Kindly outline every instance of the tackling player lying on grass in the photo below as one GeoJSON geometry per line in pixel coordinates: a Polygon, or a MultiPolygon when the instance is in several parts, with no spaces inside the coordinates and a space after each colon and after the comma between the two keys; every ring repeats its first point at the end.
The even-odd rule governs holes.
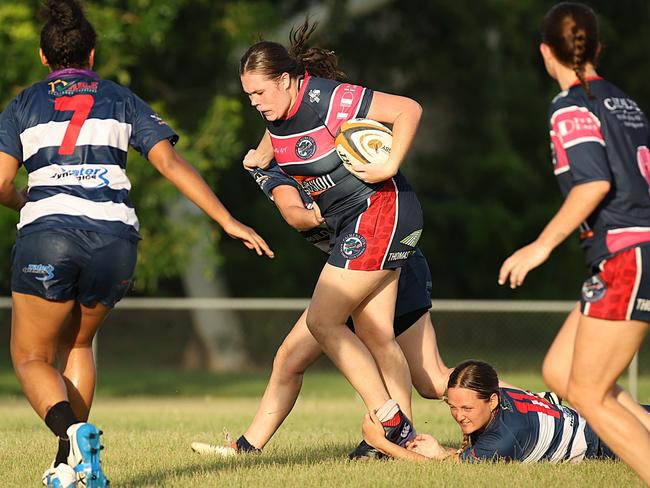
{"type": "MultiPolygon", "coordinates": [[[[374,414],[366,414],[363,426],[364,440],[390,457],[413,460],[441,460],[450,459],[467,462],[488,461],[517,461],[526,463],[542,461],[554,462],[567,461],[576,462],[590,458],[615,459],[613,452],[609,449],[575,410],[549,401],[532,393],[512,388],[500,388],[497,374],[493,367],[483,361],[469,360],[458,365],[450,374],[446,396],[451,415],[458,424],[463,434],[463,440],[459,448],[444,448],[432,435],[420,434],[404,448],[391,443],[384,437],[381,425],[374,414]]],[[[650,406],[643,407],[650,412],[650,406]]]]}
{"type": "MultiPolygon", "coordinates": [[[[431,279],[425,257],[419,251],[408,259],[399,279],[394,328],[396,339],[408,362],[413,385],[423,398],[438,399],[443,397],[451,370],[443,362],[438,349],[435,331],[428,310],[431,306],[431,279]]],[[[226,446],[197,442],[192,443],[192,449],[200,454],[226,456],[249,452],[259,452],[270,440],[292,409],[300,392],[304,373],[322,354],[322,350],[307,328],[305,320],[306,310],[298,320],[277,351],[273,364],[271,376],[253,421],[235,443],[226,446]]],[[[275,164],[264,170],[257,168],[250,173],[265,194],[273,201],[288,224],[300,231],[306,240],[327,253],[331,233],[323,223],[319,210],[312,199],[294,179],[287,175],[275,164]]],[[[363,442],[350,455],[351,459],[384,456],[363,442]]]]}

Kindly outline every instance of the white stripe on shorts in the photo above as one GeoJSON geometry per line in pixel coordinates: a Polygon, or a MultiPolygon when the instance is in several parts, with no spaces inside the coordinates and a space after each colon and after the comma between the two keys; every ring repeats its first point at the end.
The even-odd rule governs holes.
{"type": "Polygon", "coordinates": [[[635,251],[636,265],[637,268],[636,273],[635,282],[630,298],[626,315],[626,320],[630,320],[635,306],[637,293],[639,288],[643,270],[642,256],[640,247],[637,247],[633,250],[635,251]]]}

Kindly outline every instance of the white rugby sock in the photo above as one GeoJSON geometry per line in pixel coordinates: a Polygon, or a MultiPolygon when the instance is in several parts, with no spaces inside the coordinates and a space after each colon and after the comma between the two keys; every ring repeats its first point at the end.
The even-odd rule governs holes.
{"type": "Polygon", "coordinates": [[[399,410],[399,405],[392,399],[387,400],[378,410],[377,408],[376,414],[381,423],[391,419],[396,415],[399,410]]]}

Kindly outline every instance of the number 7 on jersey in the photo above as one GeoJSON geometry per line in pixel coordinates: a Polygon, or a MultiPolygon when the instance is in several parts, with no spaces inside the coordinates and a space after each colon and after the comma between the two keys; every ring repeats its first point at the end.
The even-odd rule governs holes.
{"type": "Polygon", "coordinates": [[[57,154],[64,155],[73,155],[81,129],[88,117],[95,101],[93,95],[83,94],[79,95],[60,97],[55,100],[55,110],[64,112],[69,111],[74,112],[66,131],[61,145],[57,154]]]}

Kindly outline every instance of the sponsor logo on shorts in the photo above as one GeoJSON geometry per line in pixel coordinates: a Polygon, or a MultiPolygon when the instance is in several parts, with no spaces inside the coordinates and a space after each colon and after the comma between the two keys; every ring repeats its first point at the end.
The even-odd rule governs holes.
{"type": "Polygon", "coordinates": [[[411,247],[415,247],[417,244],[420,238],[422,233],[422,229],[420,229],[413,232],[408,236],[401,240],[400,243],[407,245],[411,247]]]}
{"type": "Polygon", "coordinates": [[[640,311],[646,312],[650,312],[650,299],[637,298],[636,303],[636,309],[640,311]]]}
{"type": "Polygon", "coordinates": [[[582,298],[586,301],[591,303],[598,301],[604,297],[606,293],[607,289],[606,285],[599,276],[595,275],[588,279],[583,283],[582,290],[582,298]]]}
{"type": "Polygon", "coordinates": [[[388,262],[408,259],[409,257],[415,253],[414,249],[409,251],[407,251],[393,252],[389,253],[387,259],[388,262]]]}
{"type": "Polygon", "coordinates": [[[365,238],[361,235],[356,233],[349,233],[343,240],[340,246],[340,252],[346,259],[350,260],[355,259],[359,257],[365,252],[366,246],[366,242],[365,238]]]}
{"type": "Polygon", "coordinates": [[[76,178],[78,182],[93,180],[98,180],[97,183],[96,188],[100,188],[108,186],[111,182],[105,176],[109,171],[105,168],[91,168],[82,166],[71,169],[62,169],[51,176],[52,179],[58,180],[70,177],[76,178]]]}
{"type": "Polygon", "coordinates": [[[22,272],[28,274],[34,274],[40,276],[35,276],[35,280],[36,279],[43,282],[48,281],[54,278],[54,266],[47,264],[48,265],[38,264],[28,264],[27,266],[22,268],[22,272]]]}
{"type": "Polygon", "coordinates": [[[306,160],[312,157],[316,152],[317,147],[316,142],[312,137],[308,136],[303,136],[298,140],[296,144],[295,149],[296,156],[303,160],[306,160]]]}
{"type": "Polygon", "coordinates": [[[261,170],[257,169],[250,172],[252,173],[252,174],[256,183],[263,189],[265,183],[269,181],[270,180],[270,176],[269,175],[265,175],[261,170]]]}
{"type": "Polygon", "coordinates": [[[411,427],[410,424],[407,423],[403,428],[400,434],[401,439],[402,438],[407,438],[411,431],[411,427]]]}

